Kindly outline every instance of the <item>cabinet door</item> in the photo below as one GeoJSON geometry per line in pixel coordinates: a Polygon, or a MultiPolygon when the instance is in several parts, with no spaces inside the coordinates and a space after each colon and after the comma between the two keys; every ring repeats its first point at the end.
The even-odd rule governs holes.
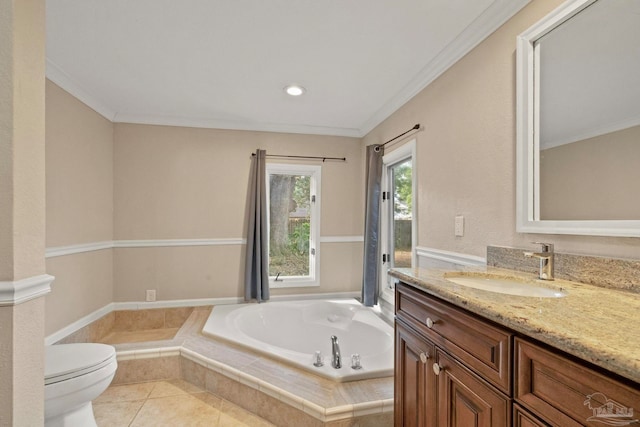
{"type": "Polygon", "coordinates": [[[433,366],[434,372],[438,372],[438,427],[509,427],[511,418],[511,402],[509,398],[471,372],[444,352],[437,350],[437,364],[433,366]]]}
{"type": "Polygon", "coordinates": [[[435,349],[433,344],[429,342],[403,323],[396,320],[395,329],[395,337],[396,341],[395,352],[395,427],[436,427],[436,415],[435,394],[436,390],[435,375],[430,367],[435,359],[435,349]]]}
{"type": "Polygon", "coordinates": [[[513,427],[548,427],[548,425],[539,420],[515,403],[513,406],[513,427]]]}

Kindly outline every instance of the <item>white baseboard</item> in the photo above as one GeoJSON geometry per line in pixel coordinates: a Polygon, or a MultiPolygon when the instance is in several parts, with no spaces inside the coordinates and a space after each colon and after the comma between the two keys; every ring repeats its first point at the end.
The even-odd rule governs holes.
{"type": "MultiPolygon", "coordinates": [[[[224,298],[211,298],[157,301],[153,302],[112,302],[57,331],[49,335],[45,339],[45,345],[50,345],[55,343],[108,314],[113,311],[128,310],[156,309],[160,308],[191,307],[215,305],[226,305],[243,303],[244,299],[240,297],[228,297],[224,298]]],[[[272,301],[285,301],[311,299],[333,299],[356,298],[360,297],[360,292],[340,292],[336,293],[308,294],[286,295],[278,295],[270,297],[272,301]]]]}
{"type": "Polygon", "coordinates": [[[99,309],[85,316],[57,331],[52,334],[45,337],[45,345],[50,345],[55,343],[104,316],[114,310],[114,303],[110,303],[99,309]]]}

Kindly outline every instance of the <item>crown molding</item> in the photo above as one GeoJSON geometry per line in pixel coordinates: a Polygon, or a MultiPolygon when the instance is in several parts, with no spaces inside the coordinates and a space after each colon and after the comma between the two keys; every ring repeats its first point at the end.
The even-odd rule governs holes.
{"type": "Polygon", "coordinates": [[[52,61],[48,58],[46,58],[46,77],[51,81],[82,102],[111,122],[113,122],[116,115],[115,110],[83,88],[68,74],[52,61]]]}
{"type": "Polygon", "coordinates": [[[56,277],[44,274],[15,281],[0,281],[0,306],[10,306],[17,305],[42,296],[50,292],[51,288],[51,284],[56,277]]]}
{"type": "Polygon", "coordinates": [[[397,94],[361,126],[360,132],[363,136],[367,134],[420,92],[507,21],[532,0],[496,0],[443,50],[419,72],[417,76],[413,79],[397,94]]]}
{"type": "Polygon", "coordinates": [[[239,121],[223,120],[211,118],[193,118],[174,116],[146,115],[140,114],[116,113],[113,122],[118,123],[126,123],[201,128],[222,129],[248,131],[252,131],[286,133],[354,137],[358,138],[363,136],[359,129],[351,128],[341,128],[310,125],[303,125],[280,123],[243,122],[239,121]]]}
{"type": "Polygon", "coordinates": [[[118,112],[83,88],[68,74],[47,58],[46,63],[46,75],[50,80],[112,122],[186,127],[305,134],[362,138],[416,95],[531,1],[532,0],[495,0],[489,7],[416,75],[410,82],[358,128],[329,127],[299,124],[247,122],[224,120],[209,118],[194,118],[118,112]]]}

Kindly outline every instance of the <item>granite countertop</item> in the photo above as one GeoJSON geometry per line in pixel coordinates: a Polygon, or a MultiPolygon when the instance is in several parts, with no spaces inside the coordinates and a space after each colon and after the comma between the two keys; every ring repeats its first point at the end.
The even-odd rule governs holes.
{"type": "Polygon", "coordinates": [[[389,274],[414,287],[518,332],[535,339],[636,382],[640,384],[640,294],[562,280],[548,281],[537,280],[530,274],[509,270],[488,267],[484,268],[462,268],[457,271],[437,269],[393,269],[389,274]],[[541,286],[565,291],[567,296],[560,298],[522,297],[474,289],[456,284],[445,279],[447,275],[480,275],[486,273],[527,281],[534,281],[541,286]]]}

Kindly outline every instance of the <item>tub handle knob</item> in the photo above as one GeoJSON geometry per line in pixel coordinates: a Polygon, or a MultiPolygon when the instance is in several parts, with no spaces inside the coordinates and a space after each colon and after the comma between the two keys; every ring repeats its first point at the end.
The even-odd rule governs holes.
{"type": "Polygon", "coordinates": [[[433,370],[436,376],[437,375],[438,375],[445,369],[437,363],[434,363],[433,366],[433,370]]]}
{"type": "Polygon", "coordinates": [[[427,317],[425,321],[427,327],[430,329],[434,326],[434,324],[438,323],[438,321],[436,319],[435,321],[429,317],[427,317]]]}
{"type": "Polygon", "coordinates": [[[423,364],[426,364],[429,358],[429,354],[428,356],[427,354],[423,352],[421,353],[420,354],[420,359],[423,364]]]}
{"type": "Polygon", "coordinates": [[[313,365],[316,367],[321,367],[324,365],[323,361],[323,357],[320,351],[316,351],[314,357],[314,361],[313,365]]]}

